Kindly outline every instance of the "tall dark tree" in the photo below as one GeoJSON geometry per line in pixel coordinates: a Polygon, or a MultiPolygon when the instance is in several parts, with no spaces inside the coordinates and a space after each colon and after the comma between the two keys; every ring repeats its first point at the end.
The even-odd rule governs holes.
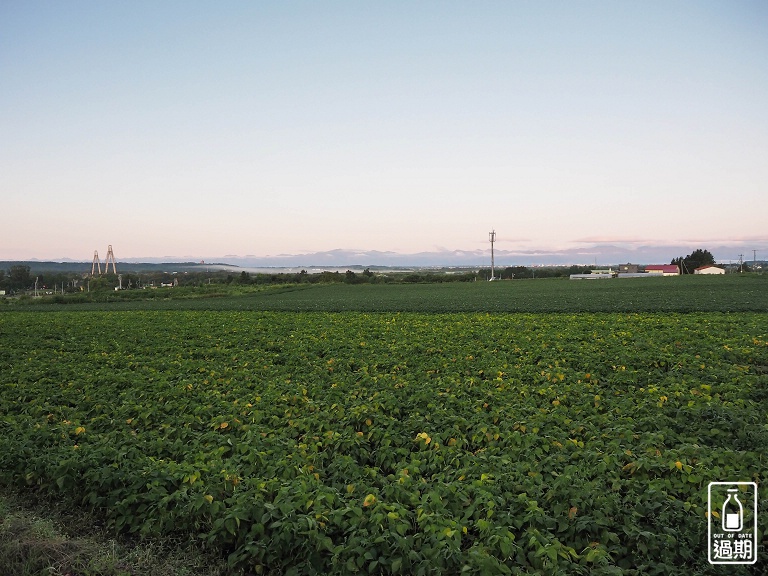
{"type": "Polygon", "coordinates": [[[715,260],[712,254],[707,250],[701,249],[697,249],[684,258],[680,257],[672,259],[671,264],[676,265],[680,268],[682,274],[693,274],[695,269],[703,266],[715,264],[715,260]]]}
{"type": "Polygon", "coordinates": [[[514,279],[531,278],[532,274],[531,270],[524,266],[517,266],[513,267],[506,267],[501,274],[502,279],[514,279]]]}
{"type": "Polygon", "coordinates": [[[8,283],[10,289],[25,289],[29,287],[32,282],[30,272],[30,267],[25,265],[15,265],[10,267],[8,283]]]}

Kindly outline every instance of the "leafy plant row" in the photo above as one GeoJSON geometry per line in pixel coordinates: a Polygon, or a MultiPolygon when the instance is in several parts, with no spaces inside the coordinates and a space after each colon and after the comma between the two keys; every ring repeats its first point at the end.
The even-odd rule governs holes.
{"type": "Polygon", "coordinates": [[[155,311],[94,313],[6,313],[0,316],[0,483],[39,491],[97,511],[116,530],[148,537],[173,534],[191,537],[226,554],[233,568],[259,573],[332,574],[527,574],[672,574],[685,564],[691,573],[706,574],[706,499],[708,481],[760,481],[760,510],[768,506],[763,480],[768,442],[768,314],[403,314],[155,311]]]}

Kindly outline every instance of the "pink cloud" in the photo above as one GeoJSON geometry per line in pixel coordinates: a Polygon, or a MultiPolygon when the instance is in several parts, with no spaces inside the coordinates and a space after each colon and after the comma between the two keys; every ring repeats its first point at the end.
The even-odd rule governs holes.
{"type": "Polygon", "coordinates": [[[592,236],[590,237],[586,237],[575,239],[571,242],[578,243],[585,243],[596,244],[609,243],[632,244],[653,244],[658,242],[643,238],[627,238],[612,236],[592,236]]]}
{"type": "Polygon", "coordinates": [[[712,243],[716,242],[721,243],[730,244],[759,243],[763,243],[768,242],[768,235],[755,235],[751,236],[715,238],[686,238],[680,242],[699,243],[712,243]]]}

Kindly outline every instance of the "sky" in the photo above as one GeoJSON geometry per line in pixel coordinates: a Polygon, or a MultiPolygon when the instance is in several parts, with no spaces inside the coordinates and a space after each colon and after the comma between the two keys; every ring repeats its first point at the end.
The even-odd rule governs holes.
{"type": "Polygon", "coordinates": [[[622,261],[643,261],[644,251],[710,249],[718,260],[768,256],[768,8],[765,1],[420,1],[165,1],[2,0],[0,14],[0,260],[69,259],[90,261],[96,249],[103,259],[110,244],[117,259],[150,257],[223,259],[235,255],[260,257],[339,250],[377,251],[402,254],[489,251],[488,232],[496,230],[496,249],[509,254],[571,254],[613,246],[629,252],[622,261]]]}

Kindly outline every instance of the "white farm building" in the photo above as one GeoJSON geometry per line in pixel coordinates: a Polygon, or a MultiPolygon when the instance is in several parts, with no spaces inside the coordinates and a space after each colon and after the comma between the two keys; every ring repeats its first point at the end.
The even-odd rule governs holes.
{"type": "Polygon", "coordinates": [[[706,265],[707,266],[702,266],[694,270],[694,274],[725,274],[725,270],[716,266],[706,265]]]}

